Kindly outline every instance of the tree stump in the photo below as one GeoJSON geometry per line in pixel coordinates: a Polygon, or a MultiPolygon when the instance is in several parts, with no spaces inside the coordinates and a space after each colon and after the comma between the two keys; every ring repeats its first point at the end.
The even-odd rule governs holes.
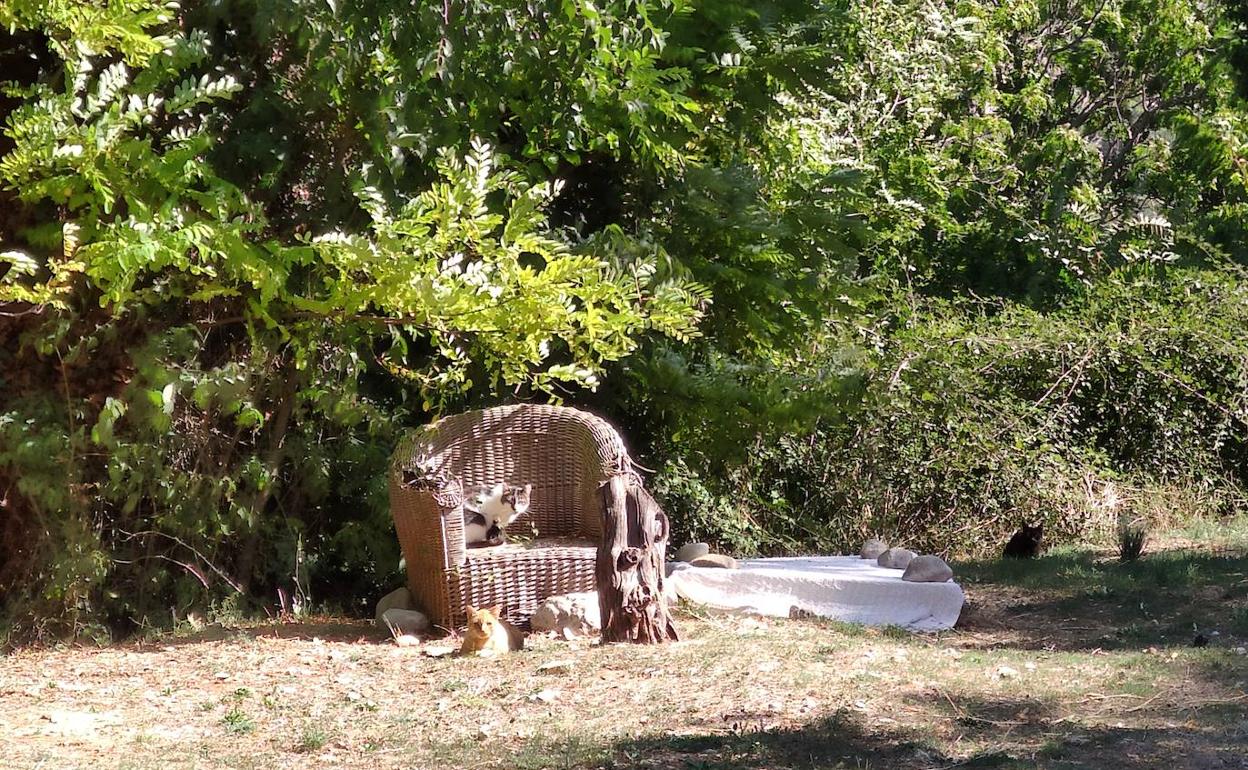
{"type": "Polygon", "coordinates": [[[596,579],[601,616],[601,639],[603,643],[624,642],[654,644],[679,638],[668,612],[663,590],[665,553],[669,530],[667,518],[651,495],[625,476],[616,476],[601,486],[604,506],[603,533],[596,560],[596,579]]]}

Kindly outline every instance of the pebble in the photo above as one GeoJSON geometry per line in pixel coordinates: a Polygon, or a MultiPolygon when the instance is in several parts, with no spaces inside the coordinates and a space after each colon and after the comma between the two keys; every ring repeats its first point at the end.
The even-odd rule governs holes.
{"type": "Polygon", "coordinates": [[[706,543],[696,542],[683,545],[676,553],[675,560],[683,562],[691,562],[695,559],[710,553],[710,546],[706,543]]]}

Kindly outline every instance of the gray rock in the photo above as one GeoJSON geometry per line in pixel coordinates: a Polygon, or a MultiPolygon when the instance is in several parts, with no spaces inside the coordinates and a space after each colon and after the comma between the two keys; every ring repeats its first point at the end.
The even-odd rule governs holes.
{"type": "Polygon", "coordinates": [[[431,626],[429,619],[422,613],[414,610],[394,609],[388,609],[383,613],[382,620],[396,638],[406,635],[416,636],[429,630],[431,626]]]}
{"type": "Polygon", "coordinates": [[[943,559],[933,555],[916,556],[910,563],[902,576],[903,580],[911,582],[945,582],[953,578],[953,571],[943,559]]]}
{"type": "Polygon", "coordinates": [[[738,565],[735,559],[730,556],[718,554],[707,554],[694,559],[689,563],[693,566],[702,567],[711,567],[731,569],[738,569],[738,565]]]}
{"type": "Polygon", "coordinates": [[[915,553],[906,549],[898,548],[889,548],[880,555],[877,560],[877,564],[882,567],[896,569],[904,569],[908,567],[912,560],[916,557],[915,553]]]}
{"type": "Polygon", "coordinates": [[[554,632],[566,639],[578,636],[586,636],[598,633],[601,628],[600,611],[597,592],[589,591],[549,597],[540,604],[530,618],[530,627],[535,632],[554,632]]]}
{"type": "Polygon", "coordinates": [[[860,552],[860,557],[864,559],[876,559],[889,548],[888,544],[884,540],[873,538],[865,541],[860,552]]]}
{"type": "Polygon", "coordinates": [[[416,609],[409,591],[405,586],[387,594],[378,601],[375,612],[375,620],[378,625],[383,625],[383,616],[386,611],[392,609],[409,610],[416,609]]]}
{"type": "Polygon", "coordinates": [[[708,554],[710,550],[708,543],[687,543],[677,551],[675,558],[678,561],[687,562],[691,562],[695,559],[708,554]]]}

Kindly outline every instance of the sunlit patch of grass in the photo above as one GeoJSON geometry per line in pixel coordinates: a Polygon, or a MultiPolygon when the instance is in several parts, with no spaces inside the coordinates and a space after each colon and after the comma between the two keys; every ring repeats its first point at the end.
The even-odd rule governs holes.
{"type": "Polygon", "coordinates": [[[222,717],[222,722],[226,727],[228,732],[238,735],[242,735],[252,732],[255,728],[255,723],[251,718],[236,705],[222,717]]]}
{"type": "Polygon", "coordinates": [[[1241,515],[1218,519],[1206,517],[1195,518],[1174,530],[1172,534],[1185,539],[1214,548],[1248,549],[1248,515],[1241,515]]]}
{"type": "Polygon", "coordinates": [[[294,750],[301,753],[311,753],[319,750],[329,741],[329,732],[320,725],[315,723],[304,724],[294,750]]]}

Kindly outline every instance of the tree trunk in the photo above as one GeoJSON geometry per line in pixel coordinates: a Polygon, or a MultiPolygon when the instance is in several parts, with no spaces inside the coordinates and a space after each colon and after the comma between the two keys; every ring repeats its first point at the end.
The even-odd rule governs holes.
{"type": "Polygon", "coordinates": [[[597,552],[596,579],[601,616],[602,642],[658,643],[679,638],[668,612],[663,588],[665,553],[669,530],[667,518],[649,493],[623,476],[617,476],[601,486],[605,513],[602,540],[597,552]]]}
{"type": "Polygon", "coordinates": [[[270,481],[256,492],[249,506],[256,518],[243,544],[236,567],[236,581],[241,587],[241,593],[248,594],[254,570],[254,564],[259,548],[265,509],[275,490],[279,486],[278,475],[285,458],[285,440],[300,384],[300,374],[290,365],[279,369],[279,376],[283,376],[283,382],[274,413],[271,419],[268,443],[262,462],[270,481]]]}

